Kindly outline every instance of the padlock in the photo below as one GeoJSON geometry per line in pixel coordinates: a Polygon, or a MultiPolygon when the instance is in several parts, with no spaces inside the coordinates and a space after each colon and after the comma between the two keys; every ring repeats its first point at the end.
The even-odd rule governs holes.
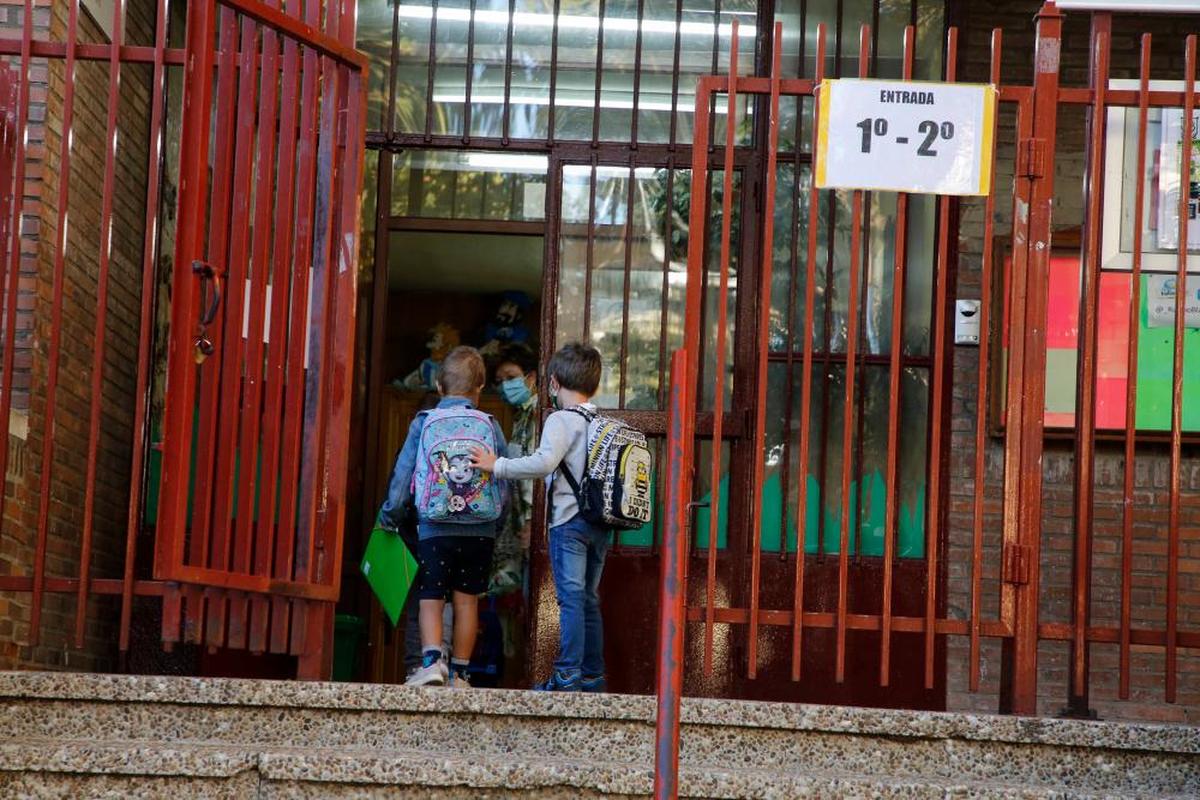
{"type": "Polygon", "coordinates": [[[201,337],[196,340],[194,348],[195,348],[194,357],[196,365],[202,364],[214,351],[214,347],[211,341],[205,337],[201,337]]]}

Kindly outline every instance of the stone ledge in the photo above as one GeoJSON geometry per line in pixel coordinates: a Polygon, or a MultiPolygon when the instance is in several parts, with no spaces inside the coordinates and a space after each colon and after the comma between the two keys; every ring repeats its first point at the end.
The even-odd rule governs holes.
{"type": "MultiPolygon", "coordinates": [[[[568,695],[506,690],[443,691],[386,685],[69,673],[0,672],[0,700],[76,700],[97,702],[304,708],[555,718],[621,720],[652,724],[656,705],[653,697],[624,695],[568,695]]],[[[686,698],[681,714],[684,726],[720,726],[820,732],[900,738],[956,739],[1200,755],[1200,727],[1164,724],[1104,722],[936,712],[922,712],[696,698],[686,698]]]]}
{"type": "MultiPolygon", "coordinates": [[[[194,744],[159,747],[150,742],[111,743],[30,740],[19,745],[0,745],[0,775],[42,776],[49,786],[54,776],[123,778],[228,779],[245,783],[248,772],[259,777],[251,782],[298,786],[357,786],[363,789],[408,786],[531,792],[560,790],[627,796],[646,796],[653,790],[652,768],[602,762],[578,762],[552,759],[528,762],[497,758],[481,759],[454,755],[360,749],[283,748],[248,751],[236,748],[194,744]]],[[[1100,795],[1074,790],[928,778],[872,776],[824,772],[800,773],[780,770],[702,769],[683,767],[680,774],[680,795],[686,797],[741,798],[787,798],[803,796],[898,798],[1073,798],[1080,800],[1127,795],[1107,793],[1100,795]]]]}

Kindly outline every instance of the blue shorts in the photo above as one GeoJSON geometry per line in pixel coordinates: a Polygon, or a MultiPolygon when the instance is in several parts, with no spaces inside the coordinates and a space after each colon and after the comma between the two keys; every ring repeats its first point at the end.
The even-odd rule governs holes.
{"type": "Polygon", "coordinates": [[[475,595],[481,595],[487,591],[492,564],[495,541],[493,537],[469,536],[438,536],[420,540],[417,545],[417,559],[420,566],[418,581],[418,598],[423,599],[450,599],[453,592],[475,595]]]}

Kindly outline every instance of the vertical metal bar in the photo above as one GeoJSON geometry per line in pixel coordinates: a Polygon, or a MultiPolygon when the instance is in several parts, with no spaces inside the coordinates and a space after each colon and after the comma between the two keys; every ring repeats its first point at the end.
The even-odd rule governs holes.
{"type": "Polygon", "coordinates": [[[144,231],[139,338],[130,483],[120,614],[119,651],[123,654],[129,650],[137,537],[140,531],[143,514],[142,496],[148,438],[147,420],[151,341],[154,325],[154,300],[159,243],[157,223],[160,203],[160,181],[163,164],[163,131],[165,76],[165,57],[167,22],[167,0],[156,0],[155,45],[152,79],[150,137],[147,170],[148,177],[144,231]]]}
{"type": "Polygon", "coordinates": [[[618,408],[625,409],[628,368],[629,313],[631,286],[632,258],[632,239],[636,174],[636,170],[632,163],[629,167],[625,214],[624,237],[622,312],[619,351],[619,373],[618,408]]]}
{"type": "MultiPolygon", "coordinates": [[[[667,376],[666,372],[669,301],[670,286],[669,279],[672,256],[672,242],[673,214],[663,213],[663,233],[664,250],[660,291],[660,311],[658,368],[658,395],[660,408],[667,398],[667,376]]],[[[665,208],[672,209],[674,187],[675,165],[674,157],[670,156],[666,168],[665,208]]]]}
{"type": "MultiPolygon", "coordinates": [[[[854,189],[852,204],[852,220],[850,266],[848,278],[847,345],[843,418],[841,489],[841,514],[838,559],[838,598],[836,616],[836,636],[835,679],[839,684],[845,680],[845,663],[846,626],[849,598],[849,551],[850,547],[851,487],[854,433],[852,422],[855,412],[859,327],[860,272],[862,264],[863,191],[854,189]]],[[[869,25],[865,24],[860,27],[859,78],[868,78],[869,72],[871,30],[869,25]]]]}
{"type": "MultiPolygon", "coordinates": [[[[200,299],[195,290],[191,262],[204,254],[205,225],[180,225],[176,238],[172,277],[171,328],[177,334],[169,337],[168,380],[179,399],[164,410],[164,457],[159,510],[156,525],[155,574],[167,575],[184,562],[192,451],[193,413],[198,375],[193,358],[192,343],[182,331],[190,331],[198,313],[200,299]]],[[[208,192],[208,166],[216,5],[196,2],[188,7],[183,123],[181,137],[180,192],[176,219],[203,220],[208,192]]],[[[181,594],[174,588],[164,598],[162,631],[165,642],[178,641],[181,594]]],[[[187,610],[192,620],[199,621],[199,614],[191,612],[200,595],[188,595],[187,610]]],[[[193,526],[191,550],[196,551],[201,535],[193,526]]]]}
{"type": "MultiPolygon", "coordinates": [[[[806,527],[808,515],[808,480],[812,401],[812,381],[814,350],[815,289],[820,196],[814,175],[810,174],[808,209],[804,325],[802,334],[804,353],[802,379],[799,448],[798,456],[797,553],[793,593],[792,649],[791,658],[793,681],[799,681],[801,676],[805,565],[806,561],[806,527]]],[[[826,26],[819,22],[817,29],[815,84],[818,88],[813,93],[812,153],[816,154],[818,126],[815,122],[821,101],[819,87],[824,78],[824,69],[826,46],[826,26]]]]}
{"type": "Polygon", "coordinates": [[[120,71],[120,45],[124,38],[122,26],[124,2],[114,2],[109,55],[109,83],[108,87],[104,171],[103,175],[95,325],[93,335],[93,357],[91,369],[89,436],[85,488],[84,514],[79,567],[79,584],[76,601],[75,646],[81,649],[84,645],[86,613],[90,588],[91,557],[94,522],[95,488],[102,402],[104,355],[107,314],[109,273],[111,260],[112,217],[117,141],[117,115],[119,103],[120,71]]]}
{"type": "MultiPolygon", "coordinates": [[[[313,218],[316,169],[318,54],[311,48],[304,48],[300,104],[294,248],[292,257],[293,271],[286,379],[285,408],[283,417],[280,518],[275,557],[275,577],[292,580],[295,561],[297,510],[299,495],[298,473],[305,398],[304,389],[310,296],[310,272],[314,222],[313,218]]],[[[274,619],[285,619],[291,612],[292,628],[302,630],[303,606],[278,597],[272,597],[272,615],[274,619]]],[[[272,651],[283,652],[289,647],[287,625],[272,624],[272,651]]]]}
{"type": "MultiPolygon", "coordinates": [[[[19,75],[15,76],[17,99],[17,118],[14,138],[13,195],[9,228],[11,248],[8,267],[4,319],[3,369],[0,382],[0,476],[7,474],[9,450],[9,432],[14,382],[11,377],[14,370],[17,303],[21,262],[22,221],[24,214],[26,163],[28,148],[26,140],[30,101],[30,73],[33,33],[34,0],[25,0],[23,8],[22,38],[19,75]]],[[[0,490],[0,530],[3,526],[5,492],[0,490]]]]}
{"type": "MultiPolygon", "coordinates": [[[[19,206],[23,201],[24,191],[13,183],[14,162],[19,135],[15,124],[18,83],[7,64],[0,64],[0,153],[0,292],[2,289],[10,246],[15,251],[19,250],[20,244],[19,230],[10,226],[11,217],[14,206],[19,206]]],[[[6,386],[13,381],[7,371],[0,375],[0,380],[6,386]]],[[[7,441],[8,432],[6,422],[0,432],[7,441]]],[[[12,339],[6,339],[5,351],[12,349],[12,339]]],[[[16,282],[15,272],[10,278],[16,282]]]]}
{"type": "Polygon", "coordinates": [[[1028,582],[1012,587],[1013,636],[1005,644],[1001,667],[1006,671],[1001,708],[1016,714],[1036,714],[1037,689],[1038,591],[1040,584],[1040,537],[1042,526],[1042,471],[1045,389],[1045,327],[1054,177],[1053,163],[1056,146],[1062,13],[1049,2],[1038,13],[1034,59],[1034,86],[1029,128],[1023,120],[1022,131],[1028,133],[1019,146],[1026,149],[1027,176],[1018,175],[1014,212],[1013,319],[1017,321],[1010,346],[1004,492],[1004,542],[1025,563],[1028,582]]]}
{"type": "MultiPolygon", "coordinates": [[[[902,406],[902,389],[905,292],[906,286],[908,207],[909,196],[904,192],[897,194],[896,230],[893,261],[893,291],[889,385],[890,400],[888,417],[884,541],[881,617],[880,686],[889,686],[892,625],[892,601],[899,501],[898,478],[900,453],[899,423],[902,406]]],[[[902,78],[907,81],[912,79],[915,45],[915,26],[907,25],[903,35],[902,78]]]]}
{"type": "MultiPolygon", "coordinates": [[[[330,249],[332,238],[334,188],[340,168],[335,159],[335,134],[338,116],[335,104],[335,82],[330,58],[319,56],[319,130],[317,135],[311,257],[312,279],[309,308],[313,334],[305,344],[305,357],[308,367],[304,376],[303,418],[300,437],[301,462],[293,570],[297,582],[319,583],[324,570],[325,540],[322,524],[326,503],[326,438],[330,372],[328,368],[331,345],[334,280],[330,249]]],[[[303,679],[320,678],[326,673],[325,665],[328,646],[327,628],[332,626],[331,605],[323,603],[299,603],[294,606],[290,651],[299,656],[297,676],[303,679]]],[[[314,27],[322,22],[315,14],[311,23],[314,27]]],[[[326,17],[325,30],[329,30],[333,21],[326,17]]]]}
{"type": "Polygon", "coordinates": [[[683,683],[686,591],[686,566],[688,547],[688,509],[691,497],[684,490],[690,468],[686,456],[687,444],[692,438],[695,417],[688,411],[687,361],[685,351],[676,350],[671,359],[670,400],[668,422],[666,495],[664,499],[666,518],[663,533],[663,551],[661,559],[659,649],[657,688],[655,796],[660,800],[670,800],[678,796],[678,768],[681,696],[683,683]]]}
{"type": "MultiPolygon", "coordinates": [[[[1179,200],[1179,229],[1175,300],[1169,492],[1168,545],[1168,566],[1166,594],[1166,663],[1165,702],[1172,703],[1176,701],[1179,546],[1182,420],[1182,399],[1187,275],[1188,271],[1188,225],[1189,193],[1181,188],[1179,200]]],[[[1193,114],[1195,107],[1197,36],[1190,33],[1185,43],[1185,88],[1182,129],[1181,187],[1186,187],[1190,179],[1193,153],[1193,114]]]]}
{"type": "Polygon", "coordinates": [[[472,103],[472,86],[474,70],[474,49],[476,14],[476,0],[470,0],[468,7],[469,19],[468,17],[467,47],[465,67],[464,100],[462,141],[465,146],[470,144],[473,112],[472,103]]]}
{"type": "Polygon", "coordinates": [[[561,6],[561,0],[554,0],[553,9],[553,17],[551,37],[551,48],[549,90],[548,125],[547,135],[548,143],[553,144],[555,140],[556,106],[559,18],[561,6]]]}
{"type": "MultiPolygon", "coordinates": [[[[266,525],[266,539],[260,538],[260,548],[256,555],[266,562],[258,567],[261,573],[283,577],[276,569],[277,562],[276,542],[284,520],[276,521],[280,508],[279,493],[290,480],[288,472],[281,473],[281,455],[284,449],[283,429],[284,403],[287,380],[289,327],[295,335],[306,323],[306,317],[289,317],[289,305],[294,279],[291,269],[295,223],[293,216],[296,198],[299,49],[294,38],[284,36],[281,78],[280,117],[278,135],[280,139],[275,210],[270,329],[265,380],[268,390],[264,415],[263,439],[265,443],[263,460],[264,482],[262,497],[263,508],[260,518],[266,525]]],[[[252,651],[270,647],[268,642],[259,643],[266,635],[268,603],[265,597],[253,602],[250,644],[252,651]]],[[[272,603],[277,612],[276,627],[286,616],[286,602],[272,603]]],[[[297,270],[303,267],[306,274],[307,264],[297,264],[297,270]]]]}
{"type": "MultiPolygon", "coordinates": [[[[335,156],[338,119],[333,61],[323,55],[321,63],[320,127],[318,143],[312,264],[314,273],[312,323],[314,334],[307,350],[310,366],[306,375],[300,494],[299,523],[297,527],[295,571],[297,582],[321,583],[327,567],[327,544],[324,523],[328,511],[327,454],[326,447],[330,410],[327,406],[334,388],[334,371],[331,367],[337,285],[331,250],[333,244],[335,217],[333,207],[337,182],[344,168],[335,156]]],[[[331,604],[309,604],[301,616],[308,615],[307,624],[294,627],[292,649],[302,656],[299,668],[304,669],[306,659],[318,665],[323,673],[329,643],[324,636],[327,621],[332,626],[331,604]]]]}
{"type": "MultiPolygon", "coordinates": [[[[237,20],[231,9],[221,7],[218,41],[214,148],[208,234],[208,258],[217,274],[228,279],[229,208],[231,201],[231,184],[230,175],[233,159],[233,122],[236,78],[237,20]]],[[[229,314],[228,298],[224,298],[224,309],[215,326],[214,353],[204,364],[199,391],[199,433],[196,442],[198,448],[194,467],[188,466],[195,473],[188,563],[207,567],[212,529],[212,502],[221,383],[229,314]]],[[[188,601],[185,605],[185,633],[188,640],[197,643],[201,641],[204,627],[201,612],[206,602],[198,588],[192,587],[186,591],[188,601]]],[[[204,246],[202,238],[197,245],[196,257],[202,257],[204,246]]],[[[211,82],[211,75],[206,73],[199,79],[211,82]]],[[[231,283],[226,281],[226,294],[233,290],[231,283]]],[[[190,284],[195,280],[188,274],[186,281],[190,284]]]]}
{"type": "MultiPolygon", "coordinates": [[[[969,687],[971,692],[978,691],[980,679],[980,657],[982,598],[984,501],[986,496],[986,451],[988,440],[987,429],[991,309],[994,275],[994,230],[995,184],[993,180],[992,190],[985,200],[985,221],[983,245],[979,322],[980,328],[975,441],[974,486],[969,662],[969,687]]],[[[1002,45],[1002,30],[998,28],[992,31],[990,82],[998,88],[1001,81],[1002,45]]],[[[992,141],[996,142],[999,131],[999,113],[993,115],[992,141]]],[[[993,147],[991,173],[995,176],[996,154],[993,147]]]]}
{"type": "MultiPolygon", "coordinates": [[[[753,454],[753,480],[750,504],[752,519],[750,609],[748,640],[748,677],[753,680],[757,674],[758,638],[761,568],[762,504],[758,496],[763,490],[765,474],[765,437],[767,402],[772,279],[774,242],[774,216],[779,119],[779,104],[781,77],[782,23],[776,22],[774,28],[768,125],[768,146],[766,170],[766,181],[762,206],[763,223],[762,256],[759,280],[760,286],[757,359],[757,384],[753,454]]],[[[786,538],[784,530],[780,535],[786,538]]]]}
{"type": "MultiPolygon", "coordinates": [[[[795,343],[797,334],[795,322],[799,272],[800,173],[802,166],[800,158],[799,122],[796,123],[793,152],[791,196],[792,200],[788,238],[789,245],[788,286],[785,311],[786,340],[785,385],[783,404],[784,414],[780,479],[783,489],[780,493],[780,517],[783,524],[778,555],[781,562],[786,561],[788,550],[786,537],[791,479],[791,461],[793,447],[790,435],[793,423],[793,407],[795,400],[795,343]]],[[[797,558],[803,558],[802,522],[797,516],[797,558]]],[[[797,120],[802,113],[801,96],[794,96],[797,103],[797,120]]]]}
{"type": "Polygon", "coordinates": [[[668,142],[672,153],[677,143],[678,104],[681,52],[683,0],[676,0],[675,7],[675,25],[674,29],[672,87],[668,142]]]}
{"type": "MultiPolygon", "coordinates": [[[[336,306],[332,350],[336,355],[331,377],[329,418],[338,423],[326,442],[326,475],[330,476],[325,490],[331,499],[325,510],[325,549],[329,550],[328,557],[318,561],[318,580],[327,585],[340,586],[346,516],[342,507],[348,475],[347,465],[349,459],[348,424],[354,387],[353,363],[361,206],[360,199],[366,153],[361,145],[366,113],[366,73],[341,67],[345,126],[339,158],[343,165],[340,171],[341,187],[339,228],[330,243],[336,250],[337,274],[334,299],[336,306]]],[[[343,16],[343,41],[354,43],[353,17],[347,14],[343,16]]],[[[332,649],[327,642],[326,664],[332,665],[332,649]]],[[[353,3],[344,7],[353,10],[353,3]]]]}
{"type": "Polygon", "coordinates": [[[602,73],[605,32],[606,8],[606,0],[599,0],[597,45],[594,78],[594,99],[591,142],[594,149],[597,145],[600,137],[599,127],[602,92],[602,73]]]}
{"type": "Polygon", "coordinates": [[[718,311],[714,376],[713,428],[710,488],[711,497],[705,611],[704,673],[707,677],[712,674],[712,655],[715,625],[715,596],[717,541],[719,530],[720,492],[724,407],[725,369],[725,355],[727,336],[729,267],[731,236],[734,157],[736,130],[736,109],[738,66],[738,20],[732,22],[730,62],[727,84],[727,115],[723,170],[722,223],[719,269],[718,311]]]}
{"type": "Polygon", "coordinates": [[[636,151],[638,144],[638,138],[640,107],[641,67],[643,45],[644,10],[645,0],[638,0],[636,12],[637,16],[636,24],[634,69],[632,114],[630,132],[630,148],[636,151]]]}
{"type": "Polygon", "coordinates": [[[588,208],[584,298],[583,323],[583,340],[591,342],[591,312],[592,286],[594,274],[594,251],[597,184],[599,177],[596,157],[593,153],[590,168],[589,203],[588,208]]]}
{"type": "MultiPolygon", "coordinates": [[[[385,129],[387,141],[392,141],[395,134],[396,87],[400,45],[399,23],[401,3],[397,2],[393,4],[392,39],[389,64],[387,75],[388,81],[385,129]]],[[[291,37],[284,37],[285,44],[291,41],[291,37]]],[[[427,105],[425,112],[428,119],[429,109],[427,105]]]]}
{"type": "MultiPolygon", "coordinates": [[[[192,259],[203,258],[205,229],[203,222],[209,183],[209,146],[212,94],[212,65],[216,32],[216,6],[207,2],[197,2],[187,8],[184,119],[180,142],[179,207],[176,217],[180,222],[176,235],[170,313],[173,330],[190,330],[199,312],[199,297],[194,289],[192,259]]],[[[193,413],[198,375],[190,341],[184,336],[168,337],[167,380],[175,389],[178,402],[167,404],[163,422],[162,481],[156,526],[155,575],[170,575],[184,562],[188,507],[188,489],[191,485],[193,413]]],[[[173,588],[163,598],[162,633],[164,642],[171,643],[179,639],[181,592],[173,588]]],[[[193,625],[184,633],[198,641],[200,634],[200,593],[187,594],[187,621],[193,625]]],[[[202,558],[208,533],[193,526],[190,550],[202,558]]],[[[196,482],[205,474],[201,469],[196,482]]],[[[207,496],[197,491],[199,499],[207,496]]]]}
{"type": "MultiPolygon", "coordinates": [[[[274,299],[277,289],[267,292],[271,267],[271,216],[275,187],[278,91],[279,87],[279,43],[275,30],[263,25],[261,36],[261,65],[257,116],[258,120],[251,261],[250,292],[251,304],[247,322],[247,350],[242,406],[241,440],[238,448],[242,465],[237,502],[237,535],[233,569],[238,572],[266,575],[269,569],[269,557],[265,545],[269,541],[272,518],[261,516],[261,491],[268,483],[273,490],[274,481],[260,471],[260,437],[263,426],[264,334],[267,323],[267,302],[274,299]]],[[[245,647],[248,599],[242,595],[233,597],[230,604],[230,646],[245,647]]]]}
{"type": "Polygon", "coordinates": [[[515,0],[509,0],[506,34],[505,75],[503,103],[502,136],[501,141],[504,146],[509,145],[510,124],[512,63],[515,17],[515,0]]]}
{"type": "MultiPolygon", "coordinates": [[[[946,341],[949,297],[950,197],[938,197],[938,239],[933,367],[931,428],[929,457],[930,469],[926,555],[926,583],[924,639],[925,643],[925,687],[932,690],[935,677],[935,650],[937,603],[938,560],[941,537],[941,499],[943,488],[943,468],[942,449],[946,432],[943,428],[943,411],[946,399],[946,359],[954,357],[946,341]]],[[[956,82],[958,29],[951,26],[947,33],[945,66],[946,82],[956,82]]]]}
{"type": "Polygon", "coordinates": [[[1072,637],[1068,706],[1073,711],[1086,713],[1089,655],[1086,628],[1090,619],[1096,397],[1100,248],[1102,224],[1102,187],[1104,171],[1104,134],[1107,127],[1106,96],[1108,77],[1111,13],[1097,12],[1092,15],[1093,34],[1090,73],[1093,101],[1089,117],[1089,148],[1086,167],[1083,270],[1079,307],[1080,334],[1076,392],[1075,455],[1074,467],[1075,543],[1073,556],[1072,637]]]}
{"type": "MultiPolygon", "coordinates": [[[[238,93],[234,147],[228,278],[225,288],[226,314],[224,322],[224,351],[220,376],[220,421],[217,433],[217,453],[214,478],[212,551],[209,557],[209,566],[218,570],[230,570],[236,535],[233,524],[235,483],[243,490],[252,490],[253,482],[246,479],[247,474],[253,474],[254,464],[247,464],[237,448],[239,432],[243,418],[241,407],[244,384],[244,345],[242,326],[248,303],[254,302],[246,285],[249,278],[249,245],[251,200],[254,165],[255,98],[257,93],[257,25],[248,16],[241,19],[241,34],[232,38],[238,48],[238,93]]],[[[205,635],[209,646],[224,646],[227,640],[229,595],[222,592],[215,602],[209,601],[205,635]]]]}
{"type": "MultiPolygon", "coordinates": [[[[685,301],[684,348],[688,361],[687,384],[693,387],[698,386],[703,285],[706,275],[705,260],[706,236],[690,233],[688,239],[687,275],[685,301]]],[[[699,145],[692,147],[692,159],[690,183],[691,195],[688,230],[693,233],[706,230],[709,195],[707,189],[709,177],[707,149],[699,145]]],[[[707,141],[710,128],[710,96],[722,83],[718,77],[699,79],[694,100],[695,130],[696,141],[707,141]]]]}
{"type": "Polygon", "coordinates": [[[1152,39],[1148,32],[1142,35],[1139,74],[1137,160],[1133,231],[1133,243],[1129,323],[1129,335],[1126,364],[1125,447],[1123,486],[1120,636],[1119,673],[1119,697],[1127,700],[1130,694],[1130,658],[1131,636],[1133,528],[1135,476],[1138,345],[1140,326],[1142,255],[1145,193],[1146,155],[1152,39]]]}
{"type": "MultiPolygon", "coordinates": [[[[425,104],[425,116],[424,137],[426,142],[432,141],[433,102],[437,59],[437,20],[439,13],[439,0],[430,0],[431,11],[429,41],[429,58],[425,104]]],[[[471,70],[468,64],[467,70],[469,75],[471,70]]],[[[306,72],[308,63],[306,54],[306,72]]],[[[296,16],[300,16],[298,8],[296,16]]]]}
{"type": "MultiPolygon", "coordinates": [[[[48,375],[46,387],[46,404],[40,473],[40,481],[30,621],[30,646],[36,646],[40,639],[40,627],[45,581],[44,573],[48,536],[58,379],[60,363],[60,348],[65,282],[65,264],[68,234],[68,213],[75,88],[75,78],[79,4],[80,0],[70,0],[66,37],[66,55],[64,69],[63,117],[60,143],[54,257],[52,283],[52,301],[48,375]]],[[[19,235],[19,229],[14,229],[14,235],[19,235]]],[[[11,280],[18,281],[15,272],[11,280]]],[[[11,373],[6,373],[6,383],[11,373]]],[[[11,339],[7,344],[11,349],[11,339]]]]}

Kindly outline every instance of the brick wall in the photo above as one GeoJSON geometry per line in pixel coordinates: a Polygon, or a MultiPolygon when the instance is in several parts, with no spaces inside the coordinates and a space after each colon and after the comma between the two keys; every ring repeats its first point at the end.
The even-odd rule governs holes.
{"type": "MultiPolygon", "coordinates": [[[[51,477],[46,571],[49,575],[76,576],[79,566],[91,402],[91,379],[96,320],[109,77],[109,63],[80,61],[76,64],[72,148],[68,173],[59,162],[64,113],[65,60],[35,61],[24,225],[18,349],[17,387],[28,390],[19,407],[28,424],[13,425],[15,450],[21,457],[10,465],[4,530],[0,543],[0,568],[11,574],[32,574],[47,409],[59,180],[69,179],[67,243],[64,267],[62,324],[51,477]]],[[[95,500],[92,576],[120,577],[126,527],[141,290],[151,73],[148,65],[121,65],[114,195],[95,500]]],[[[0,597],[0,667],[33,666],[101,670],[113,667],[116,645],[116,599],[92,597],[88,610],[87,641],[80,651],[71,646],[76,598],[46,594],[40,645],[29,646],[29,593],[0,597]]],[[[153,36],[154,4],[145,0],[127,3],[126,42],[147,43],[153,36]]],[[[66,39],[69,3],[57,0],[37,11],[38,38],[66,39]]],[[[79,41],[106,41],[102,27],[84,10],[79,15],[79,41]]],[[[4,5],[0,36],[19,35],[21,9],[4,5]]]]}
{"type": "MultiPolygon", "coordinates": [[[[1117,645],[1092,645],[1091,704],[1102,718],[1200,722],[1200,654],[1180,649],[1178,703],[1163,703],[1165,658],[1162,648],[1132,647],[1132,695],[1130,701],[1117,700],[1117,645]]],[[[970,549],[973,517],[976,392],[979,352],[974,348],[955,349],[949,569],[949,602],[952,615],[965,616],[969,609],[970,549]]],[[[1133,626],[1164,628],[1168,457],[1165,446],[1139,445],[1136,468],[1136,524],[1134,536],[1133,626]]],[[[1047,442],[1044,464],[1041,621],[1069,622],[1073,535],[1073,458],[1071,442],[1047,442]]],[[[1036,0],[973,1],[965,4],[964,81],[987,81],[989,72],[989,38],[993,27],[1004,29],[1004,82],[1027,85],[1031,80],[1036,0]]],[[[1123,443],[1097,446],[1092,621],[1100,626],[1119,622],[1122,494],[1124,475],[1123,443]]],[[[1112,47],[1112,77],[1136,77],[1140,33],[1154,34],[1153,79],[1180,79],[1183,73],[1183,35],[1200,31],[1200,16],[1115,16],[1112,47]]],[[[1185,447],[1183,455],[1179,625],[1195,631],[1200,625],[1200,463],[1196,447],[1185,447]]],[[[1077,229],[1083,220],[1082,191],[1085,146],[1084,113],[1079,108],[1062,108],[1055,163],[1055,230],[1077,229]]],[[[995,711],[1001,650],[994,641],[983,648],[981,692],[968,693],[968,641],[955,637],[948,648],[948,705],[951,709],[995,711]]],[[[987,454],[987,497],[984,619],[996,619],[1002,464],[1001,440],[991,438],[987,454]]],[[[958,297],[980,297],[985,290],[980,284],[984,212],[982,202],[963,202],[959,232],[958,297]]],[[[1039,714],[1056,715],[1067,702],[1068,644],[1048,641],[1039,650],[1039,714]]],[[[1067,17],[1062,52],[1062,85],[1087,85],[1089,16],[1077,12],[1067,17]]],[[[1005,113],[1000,141],[996,229],[999,236],[1011,231],[1011,210],[1007,188],[1012,186],[1014,140],[1011,117],[1005,113]]]]}

